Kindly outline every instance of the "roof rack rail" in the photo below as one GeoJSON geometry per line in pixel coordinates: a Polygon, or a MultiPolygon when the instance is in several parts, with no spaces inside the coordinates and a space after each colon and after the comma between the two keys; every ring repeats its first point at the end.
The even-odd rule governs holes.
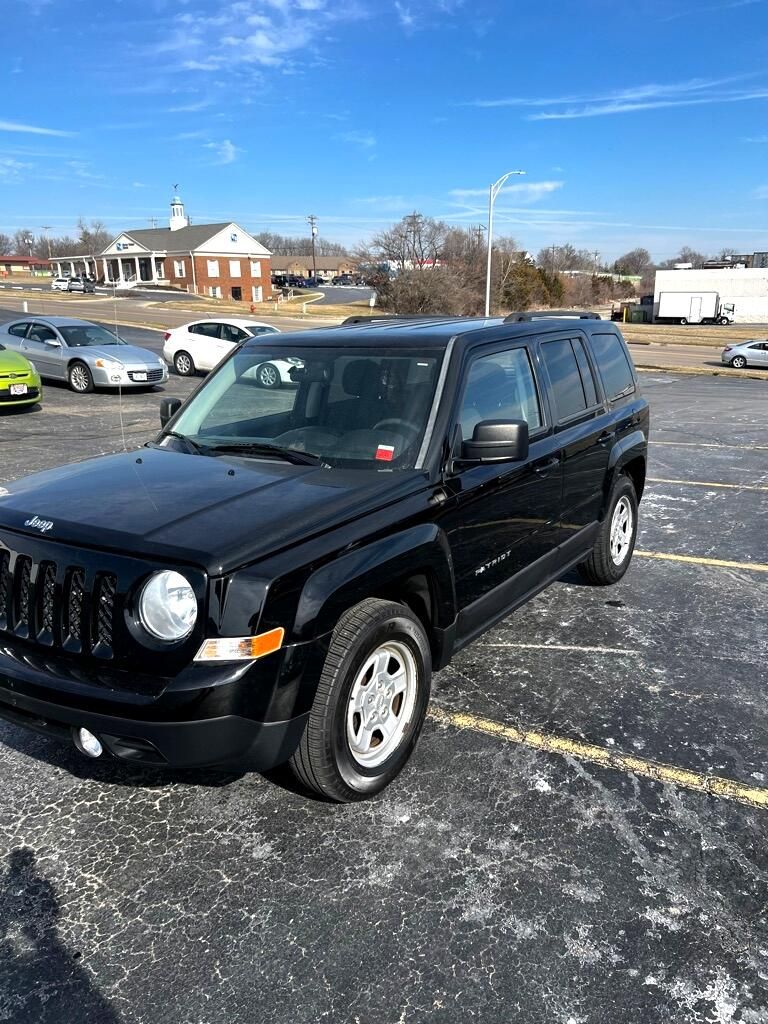
{"type": "Polygon", "coordinates": [[[561,309],[553,310],[540,310],[521,312],[515,312],[511,313],[504,318],[505,323],[521,322],[545,319],[589,319],[587,320],[602,319],[598,313],[584,311],[561,309]]]}
{"type": "Polygon", "coordinates": [[[450,317],[444,317],[436,315],[414,314],[384,314],[382,315],[354,315],[345,319],[340,326],[346,326],[367,324],[384,323],[392,321],[404,321],[437,320],[450,319],[450,317]]]}

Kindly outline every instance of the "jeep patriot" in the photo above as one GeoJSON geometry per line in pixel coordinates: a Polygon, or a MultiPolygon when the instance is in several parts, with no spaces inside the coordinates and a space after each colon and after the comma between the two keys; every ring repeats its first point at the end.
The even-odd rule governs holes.
{"type": "Polygon", "coordinates": [[[645,476],[649,417],[623,337],[614,324],[598,319],[555,319],[541,314],[506,319],[381,319],[248,341],[228,355],[187,400],[162,399],[160,434],[142,448],[36,474],[0,489],[0,717],[72,743],[84,754],[143,764],[264,770],[287,761],[304,785],[333,801],[356,801],[381,791],[402,769],[414,749],[426,715],[432,675],[459,650],[574,566],[590,584],[609,585],[621,579],[631,561],[645,476]],[[277,388],[260,387],[259,369],[278,362],[292,381],[277,388]]]}

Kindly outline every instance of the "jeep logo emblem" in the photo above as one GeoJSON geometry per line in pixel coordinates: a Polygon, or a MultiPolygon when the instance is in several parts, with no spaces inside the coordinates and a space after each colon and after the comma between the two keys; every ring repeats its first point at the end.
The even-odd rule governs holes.
{"type": "Polygon", "coordinates": [[[54,525],[52,521],[44,520],[40,519],[37,515],[26,520],[24,524],[25,526],[34,528],[40,530],[41,533],[45,533],[51,530],[54,525]]]}

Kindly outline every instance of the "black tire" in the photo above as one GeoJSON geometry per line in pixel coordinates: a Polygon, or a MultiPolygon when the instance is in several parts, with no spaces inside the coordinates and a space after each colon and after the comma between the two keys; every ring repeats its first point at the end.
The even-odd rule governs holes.
{"type": "Polygon", "coordinates": [[[636,541],[638,521],[638,504],[635,489],[631,480],[626,475],[620,475],[614,484],[608,505],[608,511],[601,525],[591,553],[587,559],[577,567],[581,575],[588,583],[595,585],[610,585],[619,581],[626,572],[630,564],[636,541]],[[614,559],[611,549],[611,533],[614,515],[620,503],[631,510],[631,529],[626,546],[621,550],[621,558],[619,562],[614,559]]]}
{"type": "Polygon", "coordinates": [[[174,367],[177,374],[181,376],[194,376],[196,372],[196,368],[193,360],[190,354],[183,350],[178,350],[174,356],[174,367]]]}
{"type": "Polygon", "coordinates": [[[742,369],[747,367],[747,362],[746,358],[742,355],[737,355],[731,359],[730,366],[737,369],[742,369]]]}
{"type": "Polygon", "coordinates": [[[730,320],[726,316],[722,316],[718,318],[717,323],[721,325],[728,325],[730,324],[730,320]]]}
{"type": "Polygon", "coordinates": [[[67,376],[69,386],[72,391],[79,394],[83,394],[93,392],[94,388],[93,378],[91,372],[86,364],[80,361],[75,361],[69,366],[67,376]]]}
{"type": "Polygon", "coordinates": [[[679,324],[684,326],[688,324],[688,319],[686,318],[681,318],[679,322],[681,323],[679,324]]]}
{"type": "Polygon", "coordinates": [[[264,363],[258,367],[256,376],[260,386],[269,389],[278,389],[281,385],[281,378],[279,369],[271,363],[264,363]]]}
{"type": "Polygon", "coordinates": [[[421,732],[429,700],[431,680],[431,657],[429,643],[421,621],[406,607],[397,603],[376,599],[366,599],[343,614],[334,631],[306,728],[298,748],[290,761],[292,772],[305,786],[332,801],[351,802],[368,798],[380,792],[398,775],[409,759],[421,732]],[[381,764],[371,767],[361,765],[350,747],[348,721],[350,700],[359,676],[366,663],[385,644],[397,644],[409,652],[415,669],[413,703],[396,746],[381,764]]]}

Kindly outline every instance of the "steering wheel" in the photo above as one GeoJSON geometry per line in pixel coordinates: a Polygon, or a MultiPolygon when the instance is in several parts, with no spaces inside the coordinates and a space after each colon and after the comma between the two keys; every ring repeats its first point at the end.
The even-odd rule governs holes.
{"type": "Polygon", "coordinates": [[[411,437],[406,439],[409,444],[421,433],[421,427],[413,423],[396,418],[390,418],[381,420],[373,426],[372,430],[390,430],[396,432],[410,432],[411,437]]]}

